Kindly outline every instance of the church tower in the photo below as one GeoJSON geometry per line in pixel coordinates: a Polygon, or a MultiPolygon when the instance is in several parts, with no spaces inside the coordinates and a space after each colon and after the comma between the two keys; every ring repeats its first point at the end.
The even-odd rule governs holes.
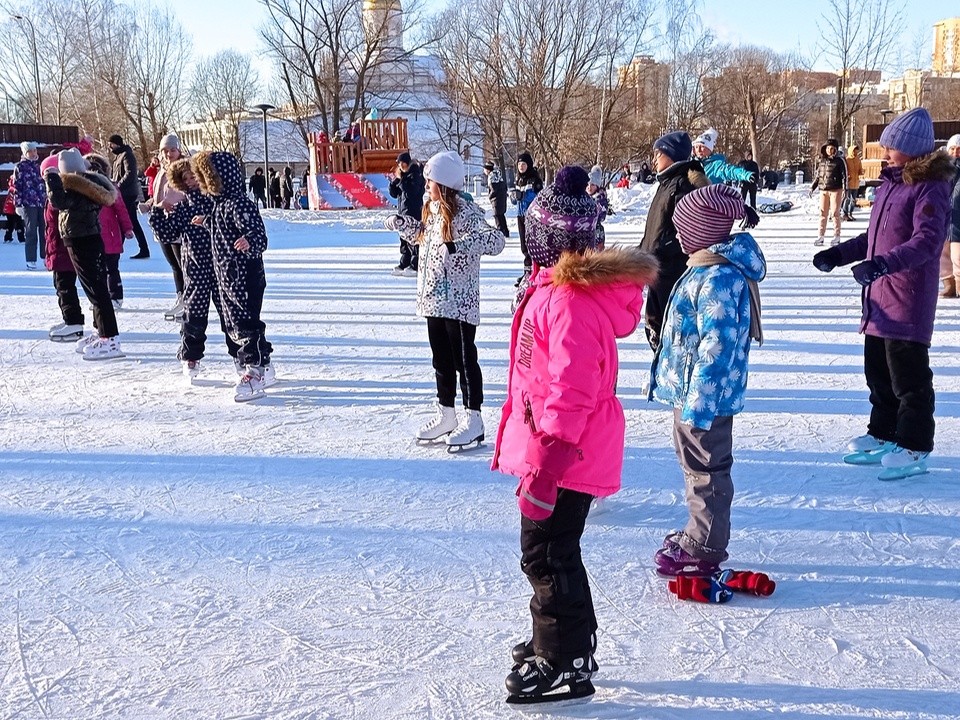
{"type": "Polygon", "coordinates": [[[380,37],[380,51],[383,55],[397,57],[403,54],[403,12],[400,0],[364,0],[362,13],[364,29],[368,39],[372,42],[375,38],[380,37]]]}

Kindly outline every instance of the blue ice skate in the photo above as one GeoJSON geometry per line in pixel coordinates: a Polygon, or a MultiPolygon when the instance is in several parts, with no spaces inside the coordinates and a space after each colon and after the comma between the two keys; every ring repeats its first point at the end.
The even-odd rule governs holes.
{"type": "Polygon", "coordinates": [[[928,471],[926,463],[930,453],[926,452],[908,450],[897,445],[893,450],[882,457],[881,464],[884,468],[878,476],[878,480],[897,480],[927,473],[928,471]]]}
{"type": "Polygon", "coordinates": [[[855,465],[876,465],[880,464],[884,456],[893,451],[897,446],[893,442],[881,440],[867,433],[850,441],[847,447],[849,453],[842,458],[845,463],[855,465]]]}

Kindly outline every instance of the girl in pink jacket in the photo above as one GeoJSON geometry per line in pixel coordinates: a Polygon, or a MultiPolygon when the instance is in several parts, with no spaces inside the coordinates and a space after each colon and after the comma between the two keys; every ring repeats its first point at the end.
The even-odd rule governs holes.
{"type": "Polygon", "coordinates": [[[514,648],[515,669],[506,679],[511,702],[550,700],[591,695],[597,625],[579,543],[593,497],[609,496],[620,489],[625,429],[623,410],[615,394],[618,366],[616,339],[633,334],[640,319],[643,286],[655,279],[658,265],[654,257],[635,248],[594,252],[598,209],[586,192],[588,173],[580,167],[564,167],[554,182],[535,199],[527,213],[527,246],[536,264],[532,279],[514,317],[511,340],[508,391],[497,438],[493,469],[521,478],[517,492],[521,514],[521,565],[535,593],[530,604],[533,623],[533,639],[514,648]]]}
{"type": "MultiPolygon", "coordinates": [[[[108,291],[115,310],[119,310],[123,300],[123,288],[119,268],[119,264],[123,248],[123,240],[135,237],[130,217],[122,198],[118,197],[112,205],[101,207],[99,219],[104,247],[104,259],[106,267],[108,291]]],[[[85,156],[92,170],[110,179],[111,175],[111,165],[102,155],[91,153],[85,156]]]]}

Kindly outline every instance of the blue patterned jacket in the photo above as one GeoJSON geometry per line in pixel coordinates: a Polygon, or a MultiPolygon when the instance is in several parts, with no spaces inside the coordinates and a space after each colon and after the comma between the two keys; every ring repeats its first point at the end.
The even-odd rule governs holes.
{"type": "Polygon", "coordinates": [[[750,296],[747,278],[759,282],[765,276],[766,264],[759,247],[750,233],[736,233],[724,242],[711,246],[708,251],[726,258],[727,264],[688,268],[675,285],[670,297],[662,334],[662,343],[654,359],[651,373],[650,398],[680,410],[682,422],[708,430],[716,417],[730,416],[742,412],[746,387],[750,341],[750,296]]]}

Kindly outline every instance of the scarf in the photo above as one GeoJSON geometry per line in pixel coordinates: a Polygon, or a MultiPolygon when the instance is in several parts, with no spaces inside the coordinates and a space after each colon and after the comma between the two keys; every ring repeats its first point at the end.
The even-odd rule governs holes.
{"type": "MultiPolygon", "coordinates": [[[[750,337],[758,342],[758,346],[763,344],[763,336],[761,322],[761,307],[758,283],[745,276],[750,296],[750,337]]],[[[688,258],[687,267],[705,267],[717,265],[730,264],[729,259],[704,249],[695,252],[688,258]]]]}

